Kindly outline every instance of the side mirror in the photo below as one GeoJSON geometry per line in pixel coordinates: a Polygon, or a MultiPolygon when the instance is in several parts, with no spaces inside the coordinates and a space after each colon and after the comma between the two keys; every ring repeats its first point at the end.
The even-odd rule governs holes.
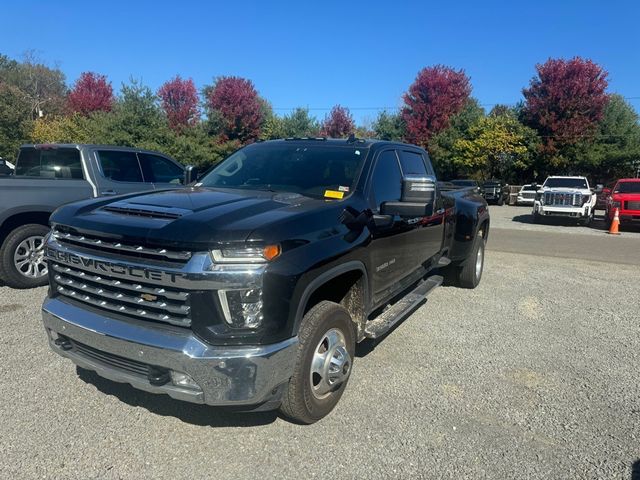
{"type": "Polygon", "coordinates": [[[432,214],[436,186],[434,177],[414,176],[405,176],[402,182],[402,194],[400,202],[384,202],[380,208],[380,214],[385,215],[408,217],[416,217],[430,215],[432,214]]]}
{"type": "Polygon", "coordinates": [[[183,183],[184,185],[188,185],[196,181],[198,177],[198,168],[194,166],[190,165],[185,167],[184,174],[184,179],[183,183]]]}

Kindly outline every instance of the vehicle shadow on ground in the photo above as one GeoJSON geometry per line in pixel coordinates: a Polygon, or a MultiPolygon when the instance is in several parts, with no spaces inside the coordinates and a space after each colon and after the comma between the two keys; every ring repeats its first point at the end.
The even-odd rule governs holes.
{"type": "Polygon", "coordinates": [[[631,480],[640,480],[640,459],[634,462],[632,466],[631,473],[631,480]]]}
{"type": "MultiPolygon", "coordinates": [[[[584,227],[584,225],[579,225],[575,219],[555,218],[554,217],[541,219],[538,223],[534,222],[532,213],[528,213],[526,214],[517,215],[512,218],[513,223],[514,222],[533,225],[536,224],[554,226],[559,226],[571,228],[580,227],[584,227]]],[[[606,229],[604,219],[602,215],[596,215],[594,219],[588,228],[605,231],[606,229]]]]}
{"type": "Polygon", "coordinates": [[[100,392],[117,397],[121,401],[133,407],[142,407],[154,414],[174,417],[186,423],[200,426],[217,427],[254,427],[273,423],[278,417],[277,411],[259,412],[242,412],[237,409],[207,406],[178,401],[164,394],[153,394],[138,390],[127,384],[117,383],[101,377],[94,372],[77,367],[78,377],[86,383],[95,386],[100,392]]]}

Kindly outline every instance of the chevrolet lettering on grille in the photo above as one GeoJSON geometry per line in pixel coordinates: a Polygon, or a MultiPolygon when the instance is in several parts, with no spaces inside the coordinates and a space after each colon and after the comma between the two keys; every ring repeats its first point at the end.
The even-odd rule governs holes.
{"type": "Polygon", "coordinates": [[[104,261],[86,257],[73,253],[59,251],[47,246],[46,251],[46,257],[69,265],[76,265],[100,273],[120,275],[125,275],[132,278],[147,279],[158,281],[166,281],[172,283],[176,283],[177,274],[170,272],[165,272],[104,261]]]}

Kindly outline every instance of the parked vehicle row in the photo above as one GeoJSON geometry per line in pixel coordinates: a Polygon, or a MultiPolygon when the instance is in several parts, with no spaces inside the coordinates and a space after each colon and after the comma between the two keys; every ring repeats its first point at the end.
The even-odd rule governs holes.
{"type": "Polygon", "coordinates": [[[157,152],[123,147],[74,144],[57,144],[53,145],[24,145],[20,149],[13,174],[9,176],[0,176],[0,279],[10,287],[25,288],[43,285],[47,283],[47,266],[44,256],[44,237],[49,231],[49,217],[54,210],[64,204],[83,199],[124,194],[141,191],[162,189],[179,186],[184,179],[184,168],[172,158],[157,152]]]}
{"type": "MultiPolygon", "coordinates": [[[[522,185],[515,200],[516,205],[532,206],[533,222],[540,222],[543,218],[556,217],[574,220],[579,224],[588,225],[593,221],[595,210],[605,210],[605,222],[608,229],[613,219],[615,211],[618,208],[620,224],[640,224],[640,179],[636,178],[621,179],[607,188],[602,185],[592,188],[587,178],[582,176],[549,176],[541,186],[535,183],[522,185]]],[[[488,203],[503,205],[509,198],[509,186],[498,180],[489,180],[482,183],[472,179],[458,179],[445,182],[448,188],[468,188],[482,195],[488,203]]]]}

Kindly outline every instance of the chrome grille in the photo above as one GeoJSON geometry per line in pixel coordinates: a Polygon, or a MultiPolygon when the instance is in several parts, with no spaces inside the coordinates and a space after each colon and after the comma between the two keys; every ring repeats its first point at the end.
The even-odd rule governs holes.
{"type": "Polygon", "coordinates": [[[531,191],[523,191],[525,192],[521,192],[520,195],[521,197],[527,199],[531,199],[535,198],[535,192],[531,191]]]}
{"type": "Polygon", "coordinates": [[[125,255],[132,254],[154,258],[162,260],[167,259],[177,261],[188,261],[192,256],[191,252],[170,250],[163,248],[152,248],[112,241],[85,235],[78,235],[66,232],[55,230],[52,235],[56,240],[64,244],[76,245],[92,249],[101,250],[125,255]]]}
{"type": "Polygon", "coordinates": [[[581,206],[582,195],[579,193],[546,192],[545,192],[544,195],[544,204],[552,206],[581,206]]]}
{"type": "Polygon", "coordinates": [[[50,261],[49,265],[55,282],[56,291],[60,294],[99,308],[143,319],[167,323],[184,327],[189,327],[191,323],[189,299],[190,293],[137,283],[129,282],[103,275],[97,275],[50,261]]]}
{"type": "Polygon", "coordinates": [[[640,210],[640,201],[627,201],[626,200],[625,205],[626,203],[625,210],[640,210]]]}

